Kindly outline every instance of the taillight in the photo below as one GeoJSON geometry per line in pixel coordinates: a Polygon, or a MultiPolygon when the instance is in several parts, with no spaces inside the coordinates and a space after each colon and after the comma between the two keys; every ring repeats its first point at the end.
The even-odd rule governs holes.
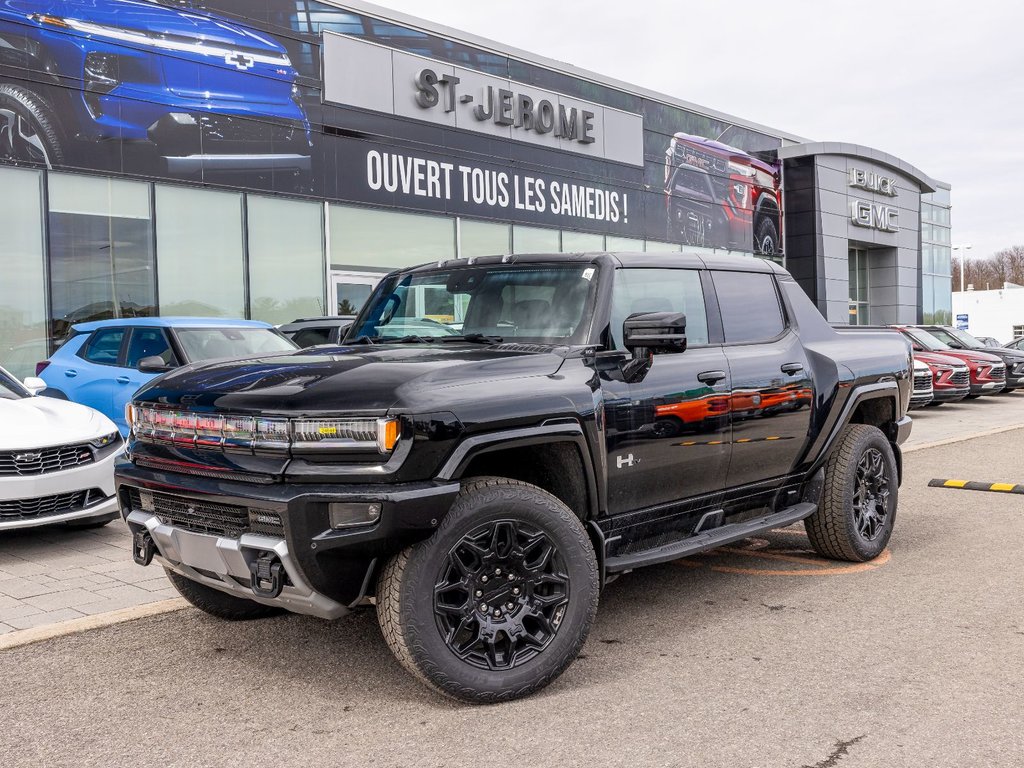
{"type": "Polygon", "coordinates": [[[35,374],[38,378],[46,368],[50,365],[50,361],[46,361],[36,362],[35,374]]]}

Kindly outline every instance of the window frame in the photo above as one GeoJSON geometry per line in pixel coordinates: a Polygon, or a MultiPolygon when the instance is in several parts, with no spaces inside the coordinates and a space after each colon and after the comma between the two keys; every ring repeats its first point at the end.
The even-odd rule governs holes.
{"type": "Polygon", "coordinates": [[[762,345],[777,343],[786,337],[792,330],[792,319],[782,295],[777,277],[774,273],[754,270],[744,270],[712,268],[707,270],[710,284],[713,291],[714,301],[721,330],[722,346],[727,347],[762,345]],[[714,280],[714,273],[735,274],[748,274],[763,275],[771,281],[783,323],[781,332],[770,338],[753,341],[749,340],[730,342],[726,336],[724,317],[719,298],[717,285],[714,280]]]}
{"type": "MultiPolygon", "coordinates": [[[[701,349],[723,345],[724,335],[716,296],[710,283],[709,269],[692,266],[667,266],[624,266],[616,268],[612,271],[608,295],[607,325],[607,339],[602,338],[600,344],[605,350],[622,353],[626,351],[612,344],[614,337],[611,325],[618,276],[620,272],[649,270],[693,272],[697,274],[703,296],[705,319],[708,339],[707,343],[700,344],[692,343],[687,338],[687,349],[701,349]]],[[[606,335],[603,331],[601,337],[606,335]]]]}
{"type": "Polygon", "coordinates": [[[127,343],[122,350],[122,367],[130,368],[135,371],[136,367],[128,365],[129,359],[128,354],[130,350],[135,334],[141,331],[157,331],[163,335],[165,340],[175,359],[174,362],[168,364],[168,368],[177,368],[183,365],[182,360],[184,359],[177,346],[177,341],[166,327],[158,326],[132,326],[129,330],[130,332],[127,339],[127,343]]]}
{"type": "Polygon", "coordinates": [[[128,326],[111,326],[93,330],[86,341],[75,354],[80,358],[93,365],[124,368],[127,344],[132,329],[128,326]],[[88,357],[89,352],[96,343],[99,334],[117,332],[118,330],[123,334],[120,343],[117,357],[114,363],[99,362],[88,357]]]}

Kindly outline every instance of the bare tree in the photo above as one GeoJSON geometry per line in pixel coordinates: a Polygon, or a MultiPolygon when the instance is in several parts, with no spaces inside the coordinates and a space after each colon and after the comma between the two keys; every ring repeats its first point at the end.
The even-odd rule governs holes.
{"type": "MultiPolygon", "coordinates": [[[[1001,250],[987,258],[966,259],[964,286],[973,285],[975,290],[1001,289],[1006,281],[1024,285],[1024,245],[1016,245],[1001,250]]],[[[958,290],[961,284],[960,273],[964,262],[962,258],[954,257],[952,264],[952,281],[954,290],[958,290]]]]}

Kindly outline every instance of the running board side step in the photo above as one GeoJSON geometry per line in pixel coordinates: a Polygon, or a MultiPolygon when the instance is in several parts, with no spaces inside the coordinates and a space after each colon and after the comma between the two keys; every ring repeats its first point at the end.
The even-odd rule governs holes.
{"type": "Polygon", "coordinates": [[[807,518],[816,511],[817,505],[813,503],[800,503],[769,515],[735,524],[725,525],[702,532],[681,541],[648,550],[606,558],[605,569],[607,573],[617,573],[643,566],[658,564],[708,551],[717,547],[738,541],[768,530],[789,525],[807,518]]]}

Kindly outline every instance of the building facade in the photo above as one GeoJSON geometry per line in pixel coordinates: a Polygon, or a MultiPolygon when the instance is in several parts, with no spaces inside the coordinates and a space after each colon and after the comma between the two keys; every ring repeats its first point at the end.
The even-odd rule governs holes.
{"type": "Polygon", "coordinates": [[[385,271],[425,261],[498,253],[616,250],[711,250],[757,255],[785,262],[827,317],[834,322],[915,322],[949,309],[949,188],[891,154],[855,145],[815,142],[361,2],[207,0],[201,3],[121,0],[21,0],[0,5],[0,364],[23,376],[77,323],[100,318],[179,314],[248,317],[280,323],[304,316],[355,311],[385,271]]]}

